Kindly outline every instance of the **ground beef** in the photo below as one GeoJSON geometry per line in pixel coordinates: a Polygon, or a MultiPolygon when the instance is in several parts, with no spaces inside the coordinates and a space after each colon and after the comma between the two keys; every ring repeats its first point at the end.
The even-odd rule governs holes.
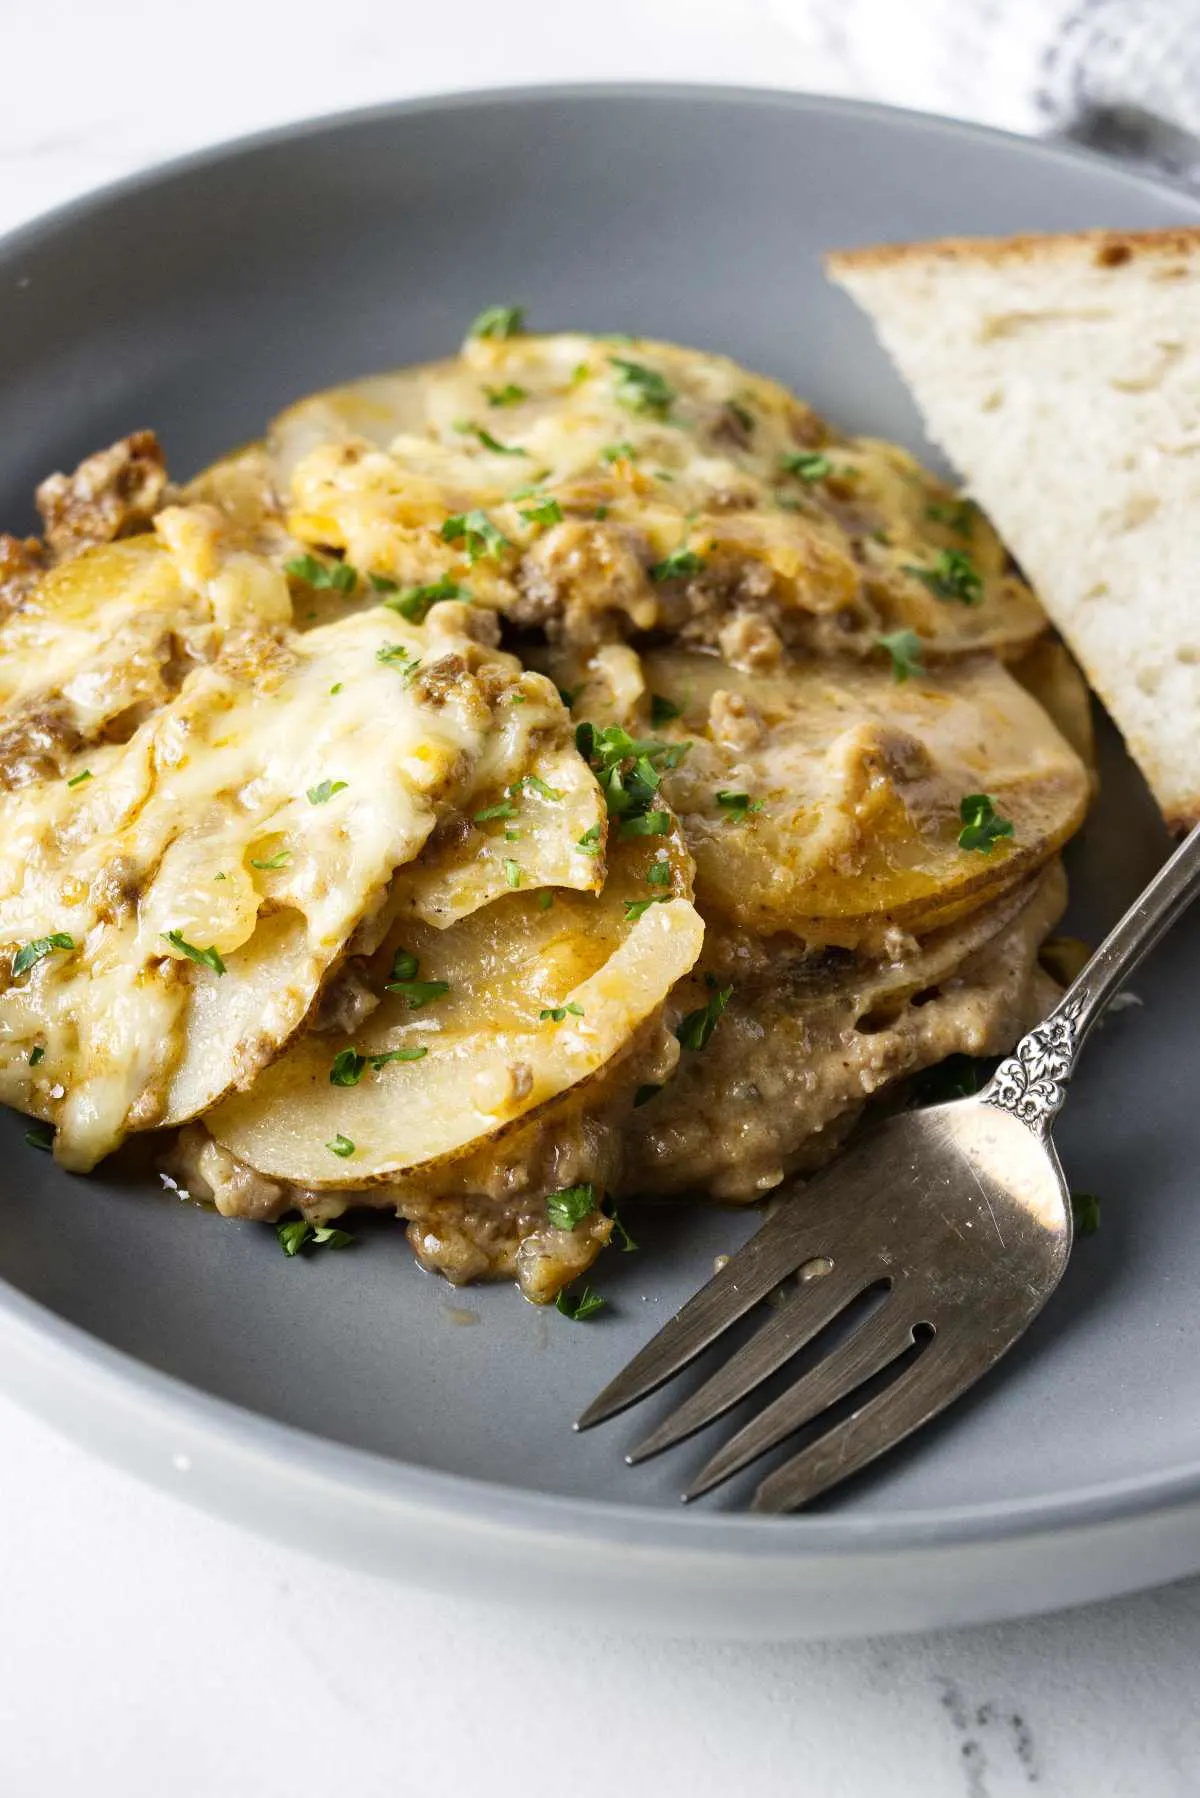
{"type": "Polygon", "coordinates": [[[26,599],[41,579],[47,567],[45,547],[39,539],[33,537],[22,539],[0,532],[0,620],[22,609],[26,599]]]}
{"type": "Polygon", "coordinates": [[[46,540],[56,561],[67,560],[87,548],[146,530],[167,497],[168,479],[162,450],[153,431],[139,431],[86,458],[70,475],[55,473],[46,478],[36,490],[36,504],[44,520],[46,540]]]}

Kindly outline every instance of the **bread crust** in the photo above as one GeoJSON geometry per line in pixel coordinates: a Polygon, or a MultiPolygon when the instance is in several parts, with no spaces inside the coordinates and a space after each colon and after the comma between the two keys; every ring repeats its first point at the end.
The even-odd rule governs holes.
{"type": "Polygon", "coordinates": [[[1023,234],[1005,237],[955,237],[929,241],[877,245],[829,252],[824,259],[826,270],[835,278],[860,271],[890,268],[902,263],[971,262],[987,266],[1040,261],[1089,251],[1096,267],[1116,270],[1141,259],[1197,258],[1196,269],[1200,274],[1200,226],[1125,232],[1109,228],[1058,234],[1023,234]]]}

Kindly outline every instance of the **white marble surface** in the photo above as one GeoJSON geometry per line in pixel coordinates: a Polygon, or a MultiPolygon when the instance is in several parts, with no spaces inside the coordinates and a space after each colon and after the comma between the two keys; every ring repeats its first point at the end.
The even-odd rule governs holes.
{"type": "MultiPolygon", "coordinates": [[[[5,1798],[283,1797],[426,1798],[445,1793],[705,1798],[717,1792],[791,1798],[1007,1798],[1039,1791],[1069,1798],[1190,1798],[1200,1791],[1200,1727],[1195,1694],[1200,1588],[1196,1583],[1050,1620],[903,1641],[767,1648],[640,1642],[601,1634],[568,1607],[551,1623],[429,1598],[312,1562],[299,1546],[268,1546],[115,1473],[0,1398],[0,1793],[5,1798]]],[[[0,118],[0,230],[104,179],[199,144],[293,116],[452,86],[625,76],[717,79],[842,89],[847,79],[789,0],[613,0],[587,7],[542,0],[450,0],[418,8],[402,0],[340,0],[336,7],[226,0],[164,8],[129,0],[0,0],[0,58],[7,69],[0,118]]]]}

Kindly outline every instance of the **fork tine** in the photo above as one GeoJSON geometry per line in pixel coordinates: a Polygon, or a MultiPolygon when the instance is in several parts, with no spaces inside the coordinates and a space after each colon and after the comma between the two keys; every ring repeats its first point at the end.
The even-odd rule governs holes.
{"type": "Polygon", "coordinates": [[[628,1453],[628,1464],[637,1465],[709,1425],[745,1397],[808,1343],[872,1282],[869,1271],[835,1269],[800,1286],[760,1328],[747,1343],[628,1453]]]}
{"type": "Polygon", "coordinates": [[[643,1398],[677,1374],[803,1262],[825,1253],[819,1229],[794,1204],[782,1206],[722,1269],[685,1304],[582,1413],[575,1425],[576,1430],[589,1429],[643,1398]]]}
{"type": "Polygon", "coordinates": [[[940,1393],[930,1365],[938,1347],[936,1340],[895,1382],[767,1476],[757,1488],[750,1508],[757,1513],[782,1514],[800,1508],[881,1456],[950,1404],[976,1378],[975,1374],[962,1384],[957,1380],[940,1393]]]}
{"type": "Polygon", "coordinates": [[[914,1320],[909,1308],[890,1296],[881,1308],[836,1349],[735,1434],[703,1467],[683,1496],[690,1501],[734,1475],[879,1372],[913,1343],[914,1320]]]}

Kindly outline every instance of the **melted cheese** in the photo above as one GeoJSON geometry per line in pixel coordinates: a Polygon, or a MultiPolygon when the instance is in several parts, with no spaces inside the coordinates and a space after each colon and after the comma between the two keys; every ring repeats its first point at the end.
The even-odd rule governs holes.
{"type": "Polygon", "coordinates": [[[59,1155],[72,1167],[88,1167],[130,1128],[181,1120],[245,1081],[297,1030],[356,927],[382,903],[393,872],[419,854],[442,809],[472,790],[486,746],[493,775],[519,779],[544,743],[568,741],[567,718],[550,683],[466,638],[456,645],[379,607],[285,643],[262,633],[239,639],[123,744],[94,753],[91,779],[73,789],[60,779],[27,787],[5,800],[0,847],[0,939],[11,961],[22,944],[60,932],[73,940],[9,981],[0,999],[0,1095],[57,1123],[59,1155]],[[179,940],[222,959],[225,973],[189,958],[179,940]]]}

